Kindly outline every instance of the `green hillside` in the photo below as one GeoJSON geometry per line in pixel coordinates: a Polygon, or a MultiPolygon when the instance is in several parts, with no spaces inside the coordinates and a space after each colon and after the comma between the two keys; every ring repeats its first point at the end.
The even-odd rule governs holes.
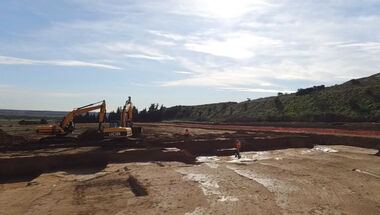
{"type": "Polygon", "coordinates": [[[165,110],[163,116],[164,120],[183,120],[198,121],[221,122],[234,122],[281,121],[318,122],[347,122],[380,121],[380,73],[366,78],[356,79],[351,80],[343,84],[327,87],[322,86],[305,89],[301,89],[296,93],[276,96],[237,103],[233,102],[212,104],[193,106],[174,106],[165,110]]]}

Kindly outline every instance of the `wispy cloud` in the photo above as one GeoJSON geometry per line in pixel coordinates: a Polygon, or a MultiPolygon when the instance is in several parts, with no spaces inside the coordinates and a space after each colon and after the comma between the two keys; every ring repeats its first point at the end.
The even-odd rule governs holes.
{"type": "Polygon", "coordinates": [[[113,69],[117,70],[122,68],[120,68],[115,66],[103,64],[93,63],[81,61],[69,60],[35,60],[19,58],[3,56],[0,56],[0,64],[17,64],[38,65],[46,65],[67,66],[76,66],[91,67],[104,68],[109,69],[113,69]]]}
{"type": "Polygon", "coordinates": [[[185,39],[185,37],[181,35],[177,34],[162,32],[154,30],[148,30],[149,33],[157,36],[178,41],[185,39]]]}
{"type": "Polygon", "coordinates": [[[210,70],[206,73],[201,73],[193,74],[189,77],[183,79],[165,82],[160,85],[165,86],[211,86],[220,88],[221,87],[245,86],[249,85],[262,86],[272,86],[273,84],[266,81],[259,75],[266,70],[257,68],[252,69],[252,68],[237,67],[235,68],[229,68],[222,71],[216,71],[210,70]]]}
{"type": "Polygon", "coordinates": [[[161,53],[161,52],[154,48],[145,46],[146,45],[140,45],[130,41],[126,42],[120,42],[104,44],[105,48],[111,51],[120,53],[124,53],[124,56],[132,58],[141,58],[145,59],[161,61],[164,60],[173,60],[174,58],[170,56],[161,53]]]}
{"type": "Polygon", "coordinates": [[[174,71],[175,73],[180,74],[194,74],[192,72],[186,71],[174,71]]]}
{"type": "Polygon", "coordinates": [[[161,55],[151,55],[135,54],[125,54],[124,56],[131,58],[138,58],[142,59],[155,60],[159,61],[164,60],[173,60],[173,58],[169,56],[161,55]]]}
{"type": "Polygon", "coordinates": [[[380,52],[380,42],[360,42],[358,43],[342,43],[337,45],[338,47],[345,48],[355,48],[359,49],[363,51],[372,52],[380,52]]]}
{"type": "Polygon", "coordinates": [[[169,41],[160,40],[156,40],[155,39],[154,44],[161,46],[172,46],[176,45],[176,43],[169,41]]]}

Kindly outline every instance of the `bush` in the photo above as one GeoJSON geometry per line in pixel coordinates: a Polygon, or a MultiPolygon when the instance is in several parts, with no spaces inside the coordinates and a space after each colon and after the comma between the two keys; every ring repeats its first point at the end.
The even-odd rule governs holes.
{"type": "Polygon", "coordinates": [[[39,124],[48,124],[48,121],[45,119],[41,119],[39,124]]]}
{"type": "Polygon", "coordinates": [[[22,120],[17,123],[20,125],[30,125],[41,124],[45,124],[49,123],[46,121],[48,120],[42,119],[39,121],[32,121],[22,120]]]}

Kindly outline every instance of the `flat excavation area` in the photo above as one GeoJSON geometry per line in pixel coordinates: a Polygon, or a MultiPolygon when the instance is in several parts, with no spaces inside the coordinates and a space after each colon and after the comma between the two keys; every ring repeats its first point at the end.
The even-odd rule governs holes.
{"type": "MultiPolygon", "coordinates": [[[[119,143],[108,146],[95,146],[51,146],[32,151],[1,151],[1,162],[8,162],[9,176],[2,172],[3,181],[0,185],[0,214],[158,214],[184,214],[188,215],[213,214],[380,214],[380,157],[376,155],[378,139],[365,140],[362,147],[355,147],[342,144],[335,145],[330,142],[336,139],[317,139],[313,136],[295,134],[260,132],[244,132],[232,130],[219,130],[190,128],[191,137],[183,137],[184,128],[169,126],[150,126],[144,125],[142,139],[137,143],[123,146],[119,143]],[[242,141],[242,151],[240,160],[234,157],[234,142],[237,138],[242,141]],[[16,163],[30,158],[28,170],[16,163]],[[30,173],[22,175],[23,171],[30,173]]],[[[361,146],[360,140],[353,140],[357,146],[361,146]]]]}

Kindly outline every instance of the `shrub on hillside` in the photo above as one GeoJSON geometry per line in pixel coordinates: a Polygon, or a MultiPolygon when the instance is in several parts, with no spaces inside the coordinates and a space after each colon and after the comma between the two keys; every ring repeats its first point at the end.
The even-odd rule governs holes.
{"type": "Polygon", "coordinates": [[[302,88],[297,91],[296,95],[299,96],[310,94],[310,93],[323,90],[324,88],[325,90],[325,85],[321,85],[319,86],[315,86],[308,88],[302,89],[302,88]]]}

